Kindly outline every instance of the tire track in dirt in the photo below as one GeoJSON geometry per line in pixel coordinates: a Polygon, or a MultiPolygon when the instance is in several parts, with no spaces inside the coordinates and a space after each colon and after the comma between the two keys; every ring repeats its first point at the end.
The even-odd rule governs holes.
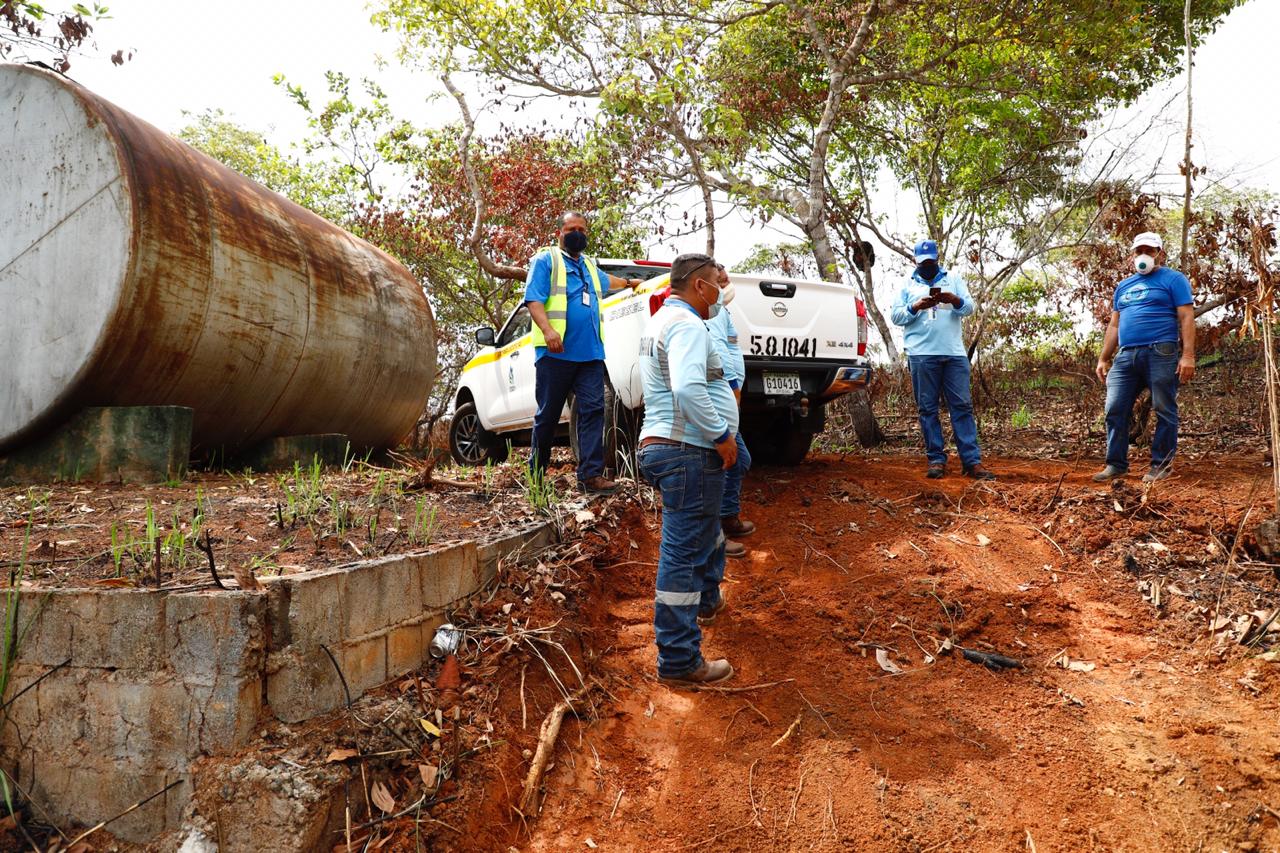
{"type": "MultiPolygon", "coordinates": [[[[1063,468],[1051,463],[997,462],[1010,475],[989,489],[954,477],[936,483],[924,480],[915,460],[820,460],[792,470],[764,469],[747,482],[745,515],[760,524],[747,561],[731,562],[726,587],[730,613],[704,633],[704,652],[733,661],[736,686],[795,679],[771,688],[746,693],[676,692],[653,681],[652,596],[658,529],[657,512],[635,512],[613,543],[616,560],[601,569],[599,607],[613,643],[599,661],[617,701],[608,717],[581,728],[566,726],[542,814],[522,848],[630,850],[1012,850],[1079,850],[1278,849],[1277,819],[1257,807],[1280,805],[1275,678],[1257,699],[1234,687],[1240,669],[1191,652],[1156,619],[1126,577],[1046,538],[1012,509],[1029,492],[1057,482],[1063,468]],[[950,654],[925,663],[948,634],[964,645],[1025,658],[1026,671],[993,673],[950,654]],[[1091,672],[1073,672],[1045,665],[1061,650],[1098,665],[1091,672]],[[883,673],[868,643],[885,645],[906,674],[883,673]],[[775,747],[773,743],[799,718],[795,733],[775,747]]],[[[1068,473],[1066,487],[1087,487],[1084,473],[1068,473]]]]}

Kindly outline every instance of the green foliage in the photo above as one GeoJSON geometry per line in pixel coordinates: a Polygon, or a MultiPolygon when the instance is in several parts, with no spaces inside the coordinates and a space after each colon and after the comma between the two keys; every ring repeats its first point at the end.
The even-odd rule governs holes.
{"type": "Polygon", "coordinates": [[[531,508],[543,514],[549,514],[559,499],[553,480],[545,476],[545,471],[535,471],[531,466],[519,465],[521,476],[521,486],[526,501],[531,508]]]}
{"type": "Polygon", "coordinates": [[[1014,429],[1024,429],[1029,427],[1032,422],[1032,413],[1024,402],[1011,416],[1011,423],[1014,429]]]}
{"type": "Polygon", "coordinates": [[[437,515],[437,508],[433,505],[428,504],[426,498],[420,497],[415,502],[414,515],[409,525],[408,532],[408,540],[411,546],[416,548],[429,546],[434,540],[438,528],[437,515]]]}
{"type": "Polygon", "coordinates": [[[335,222],[341,222],[348,213],[347,195],[348,187],[343,181],[343,175],[330,165],[287,155],[268,141],[263,134],[236,124],[220,110],[209,110],[199,115],[176,133],[178,138],[248,178],[335,222]]]}

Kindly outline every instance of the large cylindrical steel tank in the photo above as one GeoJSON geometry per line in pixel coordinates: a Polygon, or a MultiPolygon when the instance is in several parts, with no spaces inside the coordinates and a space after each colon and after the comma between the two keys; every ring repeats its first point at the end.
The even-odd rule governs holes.
{"type": "Polygon", "coordinates": [[[379,249],[246,178],[66,79],[30,66],[0,65],[0,409],[0,451],[41,434],[84,405],[182,405],[195,409],[195,443],[204,447],[235,447],[273,436],[344,432],[356,446],[390,446],[410,432],[428,397],[436,369],[435,326],[424,291],[407,269],[379,249]]]}

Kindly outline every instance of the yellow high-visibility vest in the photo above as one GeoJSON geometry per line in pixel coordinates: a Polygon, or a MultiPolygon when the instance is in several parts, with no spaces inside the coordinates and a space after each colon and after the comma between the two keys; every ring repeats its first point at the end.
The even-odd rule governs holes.
{"type": "MultiPolygon", "coordinates": [[[[545,310],[551,326],[563,339],[567,325],[567,269],[559,246],[553,246],[541,251],[550,254],[552,266],[550,295],[545,303],[545,310]]],[[[596,293],[595,307],[597,324],[602,344],[604,339],[604,330],[601,312],[601,305],[604,293],[596,265],[584,254],[582,260],[590,274],[596,293]]],[[[540,327],[534,324],[532,329],[533,345],[540,347],[546,347],[545,337],[540,327]]]]}

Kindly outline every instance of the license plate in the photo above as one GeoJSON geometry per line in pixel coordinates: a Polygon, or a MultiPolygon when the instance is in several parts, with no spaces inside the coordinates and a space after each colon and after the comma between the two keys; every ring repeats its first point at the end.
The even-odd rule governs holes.
{"type": "Polygon", "coordinates": [[[781,374],[763,373],[764,392],[769,395],[778,395],[798,392],[802,391],[799,374],[781,374]]]}

